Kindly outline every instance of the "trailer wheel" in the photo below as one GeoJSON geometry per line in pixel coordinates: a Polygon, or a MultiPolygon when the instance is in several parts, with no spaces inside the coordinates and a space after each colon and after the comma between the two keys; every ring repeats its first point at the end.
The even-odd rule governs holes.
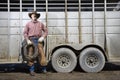
{"type": "Polygon", "coordinates": [[[66,72],[70,72],[73,71],[74,67],[75,68],[77,64],[77,58],[74,52],[71,50],[67,48],[61,48],[57,50],[53,53],[52,58],[52,66],[55,71],[60,72],[64,72],[62,73],[66,72]]]}
{"type": "Polygon", "coordinates": [[[105,58],[103,54],[99,49],[91,47],[92,48],[87,48],[82,51],[79,56],[79,63],[81,68],[86,72],[98,72],[102,70],[105,64],[105,58]]]}

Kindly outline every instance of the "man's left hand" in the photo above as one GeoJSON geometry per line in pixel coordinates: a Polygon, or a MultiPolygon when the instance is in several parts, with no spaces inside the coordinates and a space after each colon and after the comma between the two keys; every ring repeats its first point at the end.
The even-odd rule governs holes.
{"type": "Polygon", "coordinates": [[[44,41],[44,37],[40,37],[38,40],[38,42],[43,42],[44,41]]]}

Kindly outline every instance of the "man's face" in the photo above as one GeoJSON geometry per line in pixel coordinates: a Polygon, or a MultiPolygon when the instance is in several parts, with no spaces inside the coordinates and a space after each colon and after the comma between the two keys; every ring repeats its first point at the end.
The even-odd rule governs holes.
{"type": "Polygon", "coordinates": [[[37,19],[36,15],[34,14],[32,14],[31,17],[33,21],[36,21],[37,19]]]}

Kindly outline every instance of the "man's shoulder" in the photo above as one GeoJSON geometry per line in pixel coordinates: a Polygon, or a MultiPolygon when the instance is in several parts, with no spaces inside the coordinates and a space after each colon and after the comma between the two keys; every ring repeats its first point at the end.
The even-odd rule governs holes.
{"type": "Polygon", "coordinates": [[[41,23],[41,21],[36,21],[39,23],[41,23]]]}
{"type": "Polygon", "coordinates": [[[31,23],[33,21],[29,21],[26,23],[31,23]]]}
{"type": "Polygon", "coordinates": [[[37,21],[37,23],[42,24],[44,24],[40,21],[37,21]]]}
{"type": "Polygon", "coordinates": [[[33,21],[29,21],[25,24],[31,24],[32,22],[33,21]]]}
{"type": "Polygon", "coordinates": [[[31,21],[28,21],[26,24],[26,26],[29,26],[31,23],[31,21]]]}

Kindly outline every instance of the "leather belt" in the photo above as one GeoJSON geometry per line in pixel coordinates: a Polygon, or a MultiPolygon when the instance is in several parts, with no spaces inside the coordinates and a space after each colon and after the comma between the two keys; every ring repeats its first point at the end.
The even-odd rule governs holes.
{"type": "Polygon", "coordinates": [[[29,36],[29,38],[39,38],[41,36],[29,36]]]}

